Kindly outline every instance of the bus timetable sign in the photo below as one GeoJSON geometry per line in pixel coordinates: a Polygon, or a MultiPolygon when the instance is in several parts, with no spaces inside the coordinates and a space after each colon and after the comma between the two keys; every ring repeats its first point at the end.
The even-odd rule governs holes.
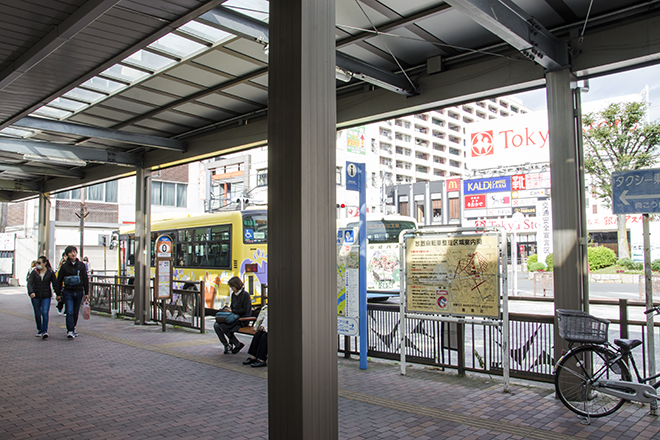
{"type": "Polygon", "coordinates": [[[637,214],[660,213],[660,169],[647,169],[645,170],[624,171],[614,172],[612,176],[613,214],[637,214]]]}

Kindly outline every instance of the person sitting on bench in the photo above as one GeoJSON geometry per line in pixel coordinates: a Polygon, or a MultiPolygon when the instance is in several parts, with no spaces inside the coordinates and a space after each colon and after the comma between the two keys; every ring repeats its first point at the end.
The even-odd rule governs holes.
{"type": "Polygon", "coordinates": [[[253,367],[263,367],[267,366],[268,338],[267,330],[268,331],[267,305],[264,305],[261,310],[254,324],[254,328],[257,330],[253,337],[251,344],[247,352],[251,355],[248,359],[242,363],[245,365],[250,365],[253,367]]]}
{"type": "MultiPolygon", "coordinates": [[[[227,283],[232,291],[230,307],[225,309],[235,314],[240,318],[251,316],[251,301],[250,294],[244,289],[244,285],[240,278],[236,277],[232,277],[227,283]]],[[[234,333],[241,327],[241,321],[237,319],[231,323],[214,323],[214,329],[220,341],[224,347],[224,354],[228,354],[230,351],[235,354],[241,351],[244,346],[236,337],[234,333]]]]}

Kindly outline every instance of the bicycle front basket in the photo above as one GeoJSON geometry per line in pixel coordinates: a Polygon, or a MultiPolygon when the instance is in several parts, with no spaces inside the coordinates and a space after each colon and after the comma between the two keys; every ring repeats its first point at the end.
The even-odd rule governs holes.
{"type": "Polygon", "coordinates": [[[595,317],[583,311],[569,310],[557,310],[558,328],[559,336],[567,341],[572,342],[601,344],[606,342],[608,338],[608,327],[610,322],[608,320],[595,317]]]}

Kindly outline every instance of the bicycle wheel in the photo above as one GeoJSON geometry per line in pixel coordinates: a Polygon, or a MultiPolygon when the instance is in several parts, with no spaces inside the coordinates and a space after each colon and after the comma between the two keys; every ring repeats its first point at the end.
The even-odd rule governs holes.
{"type": "Polygon", "coordinates": [[[555,373],[555,387],[557,395],[566,407],[579,415],[587,417],[601,417],[609,415],[617,411],[623,404],[625,400],[602,392],[598,387],[594,386],[595,379],[625,380],[630,382],[631,378],[627,365],[621,360],[614,363],[610,361],[617,355],[603,347],[589,345],[576,348],[563,357],[557,365],[555,373]]]}

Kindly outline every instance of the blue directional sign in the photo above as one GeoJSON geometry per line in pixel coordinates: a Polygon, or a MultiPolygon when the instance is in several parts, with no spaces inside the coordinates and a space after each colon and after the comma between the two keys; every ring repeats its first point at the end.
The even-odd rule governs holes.
{"type": "Polygon", "coordinates": [[[359,336],[359,326],[358,322],[355,318],[338,316],[337,320],[338,328],[338,334],[341,334],[349,336],[359,336]]]}
{"type": "Polygon", "coordinates": [[[612,176],[613,214],[637,214],[660,213],[660,169],[647,169],[645,170],[624,171],[614,172],[612,176]]]}

